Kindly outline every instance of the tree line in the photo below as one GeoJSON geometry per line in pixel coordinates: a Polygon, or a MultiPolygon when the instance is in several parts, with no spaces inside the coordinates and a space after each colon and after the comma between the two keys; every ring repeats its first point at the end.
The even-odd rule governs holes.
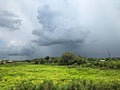
{"type": "MultiPolygon", "coordinates": [[[[20,64],[22,62],[23,64],[27,63],[36,64],[44,64],[59,65],[65,65],[69,67],[78,67],[76,66],[83,67],[97,68],[110,69],[120,69],[120,60],[119,56],[118,58],[114,57],[116,58],[91,58],[83,57],[79,55],[77,55],[71,52],[64,52],[61,57],[53,57],[47,56],[43,58],[36,58],[32,60],[16,61],[14,60],[13,62],[9,62],[9,63],[14,64],[20,64]]],[[[0,65],[6,64],[7,63],[8,65],[8,62],[6,62],[10,60],[5,61],[7,60],[0,60],[0,65]]]]}
{"type": "Polygon", "coordinates": [[[98,68],[96,67],[100,68],[113,69],[120,69],[120,58],[90,58],[82,57],[71,52],[64,52],[61,57],[53,57],[47,56],[44,58],[36,58],[29,62],[32,62],[36,64],[50,64],[54,65],[52,64],[62,65],[66,65],[70,67],[76,67],[78,66],[85,67],[98,68]]]}

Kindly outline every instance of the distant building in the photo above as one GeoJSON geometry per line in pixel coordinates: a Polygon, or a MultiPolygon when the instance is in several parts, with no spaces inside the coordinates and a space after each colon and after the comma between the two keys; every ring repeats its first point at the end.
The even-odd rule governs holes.
{"type": "Polygon", "coordinates": [[[101,60],[99,61],[104,62],[106,60],[101,60]]]}
{"type": "Polygon", "coordinates": [[[13,63],[15,61],[11,60],[7,60],[6,63],[13,63]]]}
{"type": "Polygon", "coordinates": [[[9,63],[13,63],[15,61],[11,60],[2,60],[0,63],[3,64],[9,63]]]}

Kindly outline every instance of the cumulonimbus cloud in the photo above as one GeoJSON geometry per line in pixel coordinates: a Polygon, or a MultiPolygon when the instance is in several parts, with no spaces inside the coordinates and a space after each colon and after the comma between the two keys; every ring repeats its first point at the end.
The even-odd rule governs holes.
{"type": "Polygon", "coordinates": [[[0,12],[0,30],[4,29],[5,30],[13,31],[19,29],[21,24],[21,19],[17,18],[19,17],[17,16],[11,12],[10,11],[2,10],[0,12]]]}
{"type": "Polygon", "coordinates": [[[41,29],[37,29],[32,32],[34,35],[38,37],[38,38],[34,40],[32,40],[40,46],[47,46],[59,44],[65,45],[68,44],[73,44],[71,43],[75,44],[76,42],[76,44],[80,43],[80,44],[84,42],[86,37],[87,37],[87,32],[83,30],[84,28],[79,25],[76,25],[77,20],[77,16],[76,19],[75,16],[71,16],[73,12],[77,14],[78,13],[73,11],[72,12],[72,8],[68,8],[71,9],[71,11],[67,9],[64,9],[59,10],[59,13],[56,9],[56,11],[51,9],[49,5],[46,5],[44,6],[40,9],[38,11],[38,17],[37,17],[39,21],[39,22],[42,26],[42,28],[41,29]],[[70,11],[69,14],[66,12],[64,11],[70,11]],[[75,19],[71,19],[71,17],[74,17],[75,19]]]}

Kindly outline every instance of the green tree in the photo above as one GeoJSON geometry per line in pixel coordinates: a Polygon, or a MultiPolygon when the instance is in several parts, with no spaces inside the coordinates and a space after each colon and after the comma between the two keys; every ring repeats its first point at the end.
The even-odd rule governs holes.
{"type": "Polygon", "coordinates": [[[45,57],[47,63],[49,63],[50,57],[48,56],[45,57]]]}
{"type": "Polygon", "coordinates": [[[86,63],[86,59],[82,57],[78,56],[75,57],[75,62],[79,65],[86,63]]]}
{"type": "Polygon", "coordinates": [[[70,52],[66,52],[62,54],[61,59],[61,64],[66,65],[70,65],[75,63],[75,59],[76,55],[74,53],[70,52]]]}

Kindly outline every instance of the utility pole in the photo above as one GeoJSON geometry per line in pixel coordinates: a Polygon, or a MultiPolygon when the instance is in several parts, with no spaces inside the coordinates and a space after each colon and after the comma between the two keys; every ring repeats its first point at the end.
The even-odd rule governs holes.
{"type": "Polygon", "coordinates": [[[111,54],[109,49],[108,52],[108,58],[111,58],[111,54]]]}

